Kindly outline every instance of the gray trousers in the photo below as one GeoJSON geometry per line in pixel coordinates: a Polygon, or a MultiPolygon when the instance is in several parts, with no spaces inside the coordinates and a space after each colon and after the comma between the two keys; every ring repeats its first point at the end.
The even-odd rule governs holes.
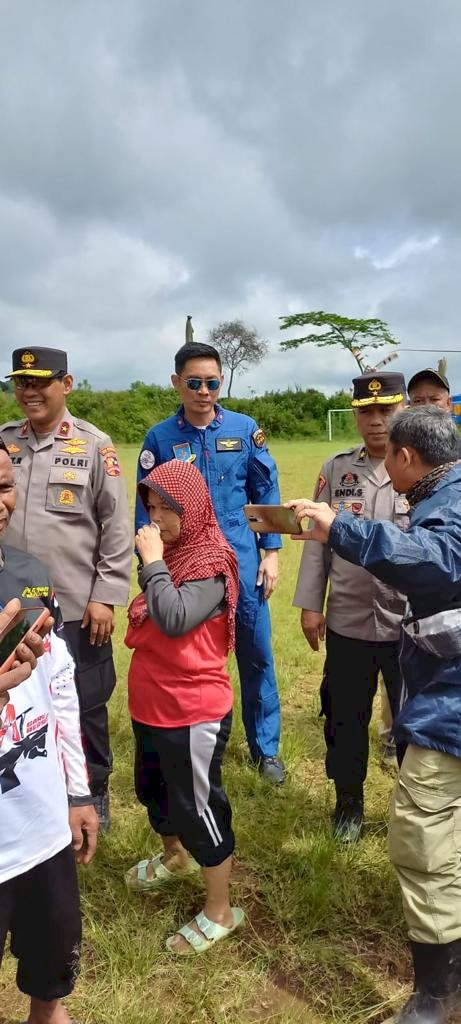
{"type": "Polygon", "coordinates": [[[389,849],[391,860],[396,869],[402,892],[403,908],[411,940],[419,943],[444,944],[461,938],[461,759],[436,751],[410,745],[406,751],[392,800],[389,834],[389,849]]]}

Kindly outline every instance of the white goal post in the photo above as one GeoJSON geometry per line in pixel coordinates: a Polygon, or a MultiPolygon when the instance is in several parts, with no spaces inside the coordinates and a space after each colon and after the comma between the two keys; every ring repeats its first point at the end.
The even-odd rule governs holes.
{"type": "Polygon", "coordinates": [[[332,414],[337,413],[352,413],[355,411],[351,408],[342,408],[340,409],[337,408],[333,409],[329,409],[327,413],[327,432],[328,440],[331,441],[332,439],[332,414]]]}

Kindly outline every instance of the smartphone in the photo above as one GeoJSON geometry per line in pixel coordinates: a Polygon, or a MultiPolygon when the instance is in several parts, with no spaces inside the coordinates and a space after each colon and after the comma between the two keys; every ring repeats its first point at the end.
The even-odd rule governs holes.
{"type": "Polygon", "coordinates": [[[302,534],[302,527],[296,520],[294,511],[281,505],[266,505],[248,504],[243,506],[244,512],[251,530],[258,533],[302,534]]]}
{"type": "Polygon", "coordinates": [[[38,633],[52,613],[45,605],[22,607],[11,621],[8,631],[3,633],[0,642],[0,674],[3,674],[11,669],[12,665],[16,659],[16,648],[31,629],[38,633]]]}

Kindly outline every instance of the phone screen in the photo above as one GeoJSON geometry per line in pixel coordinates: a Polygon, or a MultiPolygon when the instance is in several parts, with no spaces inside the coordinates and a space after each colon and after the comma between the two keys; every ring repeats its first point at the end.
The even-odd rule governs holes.
{"type": "Polygon", "coordinates": [[[41,605],[21,609],[16,616],[12,626],[7,633],[4,634],[0,640],[0,665],[2,665],[21,641],[25,635],[32,627],[37,620],[38,616],[44,609],[45,605],[41,605]]]}

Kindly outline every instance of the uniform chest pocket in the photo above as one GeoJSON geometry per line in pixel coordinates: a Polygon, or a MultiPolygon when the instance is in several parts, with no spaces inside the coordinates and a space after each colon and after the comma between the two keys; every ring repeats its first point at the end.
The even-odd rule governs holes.
{"type": "Polygon", "coordinates": [[[50,511],[81,514],[84,508],[84,493],[89,480],[89,469],[70,469],[60,466],[53,466],[50,472],[46,495],[46,510],[50,511]]]}

